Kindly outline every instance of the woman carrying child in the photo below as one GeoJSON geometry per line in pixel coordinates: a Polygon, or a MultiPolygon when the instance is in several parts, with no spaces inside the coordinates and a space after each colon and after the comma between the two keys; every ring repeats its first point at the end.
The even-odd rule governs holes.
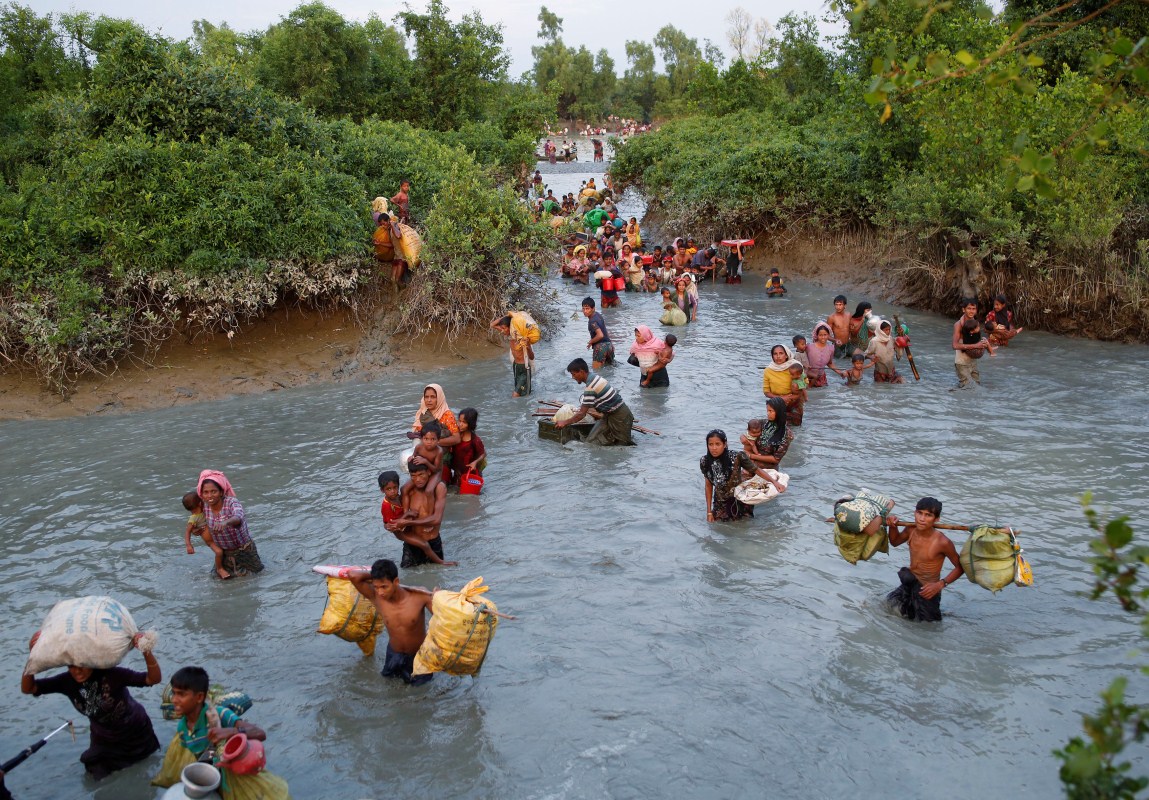
{"type": "Polygon", "coordinates": [[[176,733],[170,744],[159,773],[152,781],[154,786],[169,787],[180,782],[183,768],[207,757],[221,772],[220,794],[224,800],[290,800],[289,786],[285,780],[264,769],[257,772],[240,774],[221,764],[219,754],[231,737],[241,733],[250,741],[266,741],[266,734],[260,727],[241,719],[231,708],[215,705],[209,696],[210,684],[208,673],[201,666],[183,667],[172,676],[172,703],[179,720],[176,733]]]}
{"type": "Polygon", "coordinates": [[[745,451],[730,453],[725,432],[716,428],[706,435],[707,452],[700,460],[700,469],[705,479],[704,491],[707,507],[707,521],[734,521],[753,514],[753,507],[739,501],[734,494],[734,490],[743,480],[743,472],[762,477],[776,488],[779,493],[785,491],[785,487],[777,482],[767,473],[758,467],[745,451]]]}
{"type": "Polygon", "coordinates": [[[647,325],[641,325],[635,328],[635,341],[630,350],[631,363],[638,365],[641,373],[640,386],[644,388],[669,386],[669,378],[665,368],[673,357],[673,351],[667,346],[667,342],[655,336],[647,325]]]}
{"type": "Polygon", "coordinates": [[[788,409],[787,413],[790,423],[800,425],[803,414],[802,393],[794,391],[794,380],[790,367],[797,366],[800,370],[801,366],[793,357],[789,348],[780,344],[771,347],[771,363],[764,369],[763,392],[768,399],[775,398],[781,399],[788,409]]]}
{"type": "Polygon", "coordinates": [[[767,404],[767,416],[765,420],[752,420],[748,428],[748,439],[743,442],[746,453],[757,466],[778,470],[781,459],[786,455],[795,435],[793,430],[787,423],[787,411],[785,402],[778,398],[771,398],[767,404]]]}
{"type": "Polygon", "coordinates": [[[245,511],[226,476],[220,471],[207,469],[201,472],[197,486],[197,494],[203,499],[205,520],[213,541],[223,550],[222,563],[224,569],[230,576],[261,572],[264,568],[253,540],[249,533],[245,511]]]}

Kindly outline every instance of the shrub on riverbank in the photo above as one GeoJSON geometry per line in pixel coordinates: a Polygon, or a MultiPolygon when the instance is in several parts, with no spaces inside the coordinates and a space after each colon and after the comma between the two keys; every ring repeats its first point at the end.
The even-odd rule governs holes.
{"type": "Polygon", "coordinates": [[[1025,190],[1025,175],[1033,163],[1096,120],[1099,87],[1086,78],[1069,72],[1023,96],[1008,85],[978,78],[937,84],[916,94],[887,125],[881,125],[850,84],[816,116],[793,126],[775,109],[680,120],[629,142],[617,154],[611,173],[617,184],[639,186],[673,227],[697,235],[761,234],[782,230],[869,227],[885,236],[907,281],[930,283],[934,308],[951,311],[959,295],[1008,292],[1028,323],[1056,330],[1074,330],[1074,320],[1089,319],[1088,333],[1102,337],[1149,340],[1149,207],[1144,154],[1149,148],[1149,110],[1142,99],[1100,114],[1111,130],[1107,144],[1082,161],[1066,157],[1046,167],[1049,185],[1043,195],[1025,190]]]}
{"type": "MultiPolygon", "coordinates": [[[[535,263],[545,245],[540,232],[515,213],[487,170],[446,133],[422,131],[402,122],[322,120],[296,103],[254,86],[235,69],[206,63],[184,45],[149,35],[129,22],[97,20],[84,35],[100,56],[86,83],[72,91],[45,95],[14,118],[0,157],[0,360],[33,369],[49,386],[64,391],[81,374],[101,370],[178,332],[229,331],[285,302],[358,304],[377,273],[371,247],[370,197],[393,194],[404,177],[412,181],[412,214],[427,225],[423,270],[440,288],[473,280],[470,270],[488,271],[497,258],[511,277],[519,265],[535,263]],[[456,211],[463,191],[472,213],[436,213],[437,196],[456,211]]],[[[407,324],[433,323],[441,317],[433,295],[404,317],[407,324]]],[[[510,157],[521,142],[487,154],[495,163],[510,157]]],[[[454,137],[461,144],[491,138],[463,131],[454,137]]]]}

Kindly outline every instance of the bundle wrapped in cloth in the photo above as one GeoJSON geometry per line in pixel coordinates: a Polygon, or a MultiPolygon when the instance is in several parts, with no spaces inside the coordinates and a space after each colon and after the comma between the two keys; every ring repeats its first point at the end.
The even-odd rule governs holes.
{"type": "MultiPolygon", "coordinates": [[[[97,669],[107,669],[117,666],[131,648],[138,629],[129,611],[114,598],[103,596],[87,596],[58,602],[51,610],[43,622],[39,635],[29,654],[23,673],[31,675],[53,668],[72,665],[97,669]]],[[[141,650],[151,649],[141,641],[141,650]]],[[[154,641],[154,633],[148,633],[148,639],[154,641]]]]}
{"type": "MultiPolygon", "coordinates": [[[[734,494],[737,500],[747,505],[758,505],[769,501],[779,496],[779,491],[770,483],[758,475],[754,476],[738,485],[734,490],[734,494]]],[[[789,478],[787,474],[770,469],[765,469],[764,471],[784,487],[788,487],[789,478]]]]}
{"type": "Polygon", "coordinates": [[[895,502],[887,496],[862,488],[852,495],[839,499],[834,505],[834,541],[844,559],[852,564],[870,559],[876,552],[889,553],[889,536],[885,521],[895,502]]]}
{"type": "Polygon", "coordinates": [[[432,616],[425,639],[414,659],[413,676],[441,671],[454,675],[478,675],[498,623],[497,606],[480,596],[489,590],[481,576],[467,583],[460,592],[436,591],[432,600],[432,616]]]}
{"type": "Polygon", "coordinates": [[[317,631],[322,634],[328,634],[356,644],[365,656],[372,656],[375,650],[377,637],[383,630],[384,622],[373,603],[361,594],[347,577],[352,570],[365,569],[370,567],[342,566],[314,566],[313,571],[326,575],[328,598],[317,631]]]}
{"type": "Polygon", "coordinates": [[[578,409],[574,406],[569,404],[564,404],[555,413],[552,418],[555,423],[560,423],[565,422],[572,418],[577,413],[578,409]]]}
{"type": "Polygon", "coordinates": [[[985,525],[971,527],[970,535],[961,550],[959,559],[968,580],[995,593],[1012,583],[1022,586],[1032,585],[1032,573],[1012,528],[995,528],[985,525]]]}

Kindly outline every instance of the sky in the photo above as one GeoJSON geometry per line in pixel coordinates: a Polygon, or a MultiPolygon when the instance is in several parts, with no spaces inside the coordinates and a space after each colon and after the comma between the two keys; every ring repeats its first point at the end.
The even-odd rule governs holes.
{"type": "MultiPolygon", "coordinates": [[[[583,0],[563,2],[532,0],[445,0],[451,18],[458,20],[465,14],[478,10],[485,23],[503,25],[504,43],[512,58],[511,74],[514,78],[533,67],[531,47],[537,44],[539,7],[544,4],[563,20],[563,41],[569,46],[586,45],[593,53],[605,47],[615,61],[615,71],[621,75],[626,65],[624,41],[636,39],[651,42],[659,29],[670,23],[698,41],[700,48],[706,38],[719,45],[729,58],[730,49],[726,37],[728,11],[740,5],[757,18],[763,17],[772,23],[791,12],[812,14],[818,20],[824,33],[836,31],[836,26],[820,22],[827,15],[826,0],[742,0],[722,0],[714,6],[686,0],[628,0],[622,3],[605,0],[583,0]]],[[[149,30],[178,40],[191,37],[193,20],[204,19],[215,24],[225,22],[239,32],[262,31],[292,12],[303,0],[200,0],[190,3],[176,3],[165,0],[21,0],[39,13],[85,11],[98,15],[132,19],[149,30]]],[[[348,20],[364,21],[373,12],[388,23],[406,4],[400,1],[324,0],[348,20]]],[[[412,9],[422,11],[426,6],[424,0],[411,0],[412,9]]]]}

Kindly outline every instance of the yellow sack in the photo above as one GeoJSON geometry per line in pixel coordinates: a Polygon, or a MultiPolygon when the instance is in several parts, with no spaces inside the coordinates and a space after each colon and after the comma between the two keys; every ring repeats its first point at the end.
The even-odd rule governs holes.
{"type": "Polygon", "coordinates": [[[1027,562],[1022,568],[1021,548],[1011,528],[997,528],[983,525],[972,528],[969,537],[962,547],[959,560],[969,580],[995,593],[1011,583],[1017,582],[1021,585],[1032,585],[1032,574],[1027,562]]]}
{"type": "Polygon", "coordinates": [[[889,539],[888,530],[885,526],[881,527],[878,533],[871,535],[850,533],[842,529],[836,522],[834,528],[834,542],[843,558],[851,564],[856,564],[859,560],[864,561],[868,560],[878,552],[889,553],[889,539]]]}
{"type": "Polygon", "coordinates": [[[383,629],[384,624],[373,603],[358,592],[350,580],[327,576],[328,599],[318,629],[318,633],[335,635],[343,640],[356,643],[366,657],[373,655],[376,644],[376,638],[383,629]]]}
{"type": "Polygon", "coordinates": [[[412,269],[419,264],[423,242],[419,233],[412,227],[402,223],[398,223],[402,236],[399,242],[394,243],[397,256],[408,263],[412,269]]]}
{"type": "Polygon", "coordinates": [[[530,314],[524,311],[511,312],[511,335],[513,339],[524,339],[531,344],[536,344],[540,341],[541,335],[541,331],[538,325],[530,314]]]}
{"type": "Polygon", "coordinates": [[[415,658],[412,674],[417,675],[441,671],[454,675],[478,675],[498,623],[498,617],[491,612],[498,610],[493,603],[478,597],[489,590],[481,576],[469,582],[460,592],[437,591],[432,600],[432,616],[426,637],[415,658]]]}

